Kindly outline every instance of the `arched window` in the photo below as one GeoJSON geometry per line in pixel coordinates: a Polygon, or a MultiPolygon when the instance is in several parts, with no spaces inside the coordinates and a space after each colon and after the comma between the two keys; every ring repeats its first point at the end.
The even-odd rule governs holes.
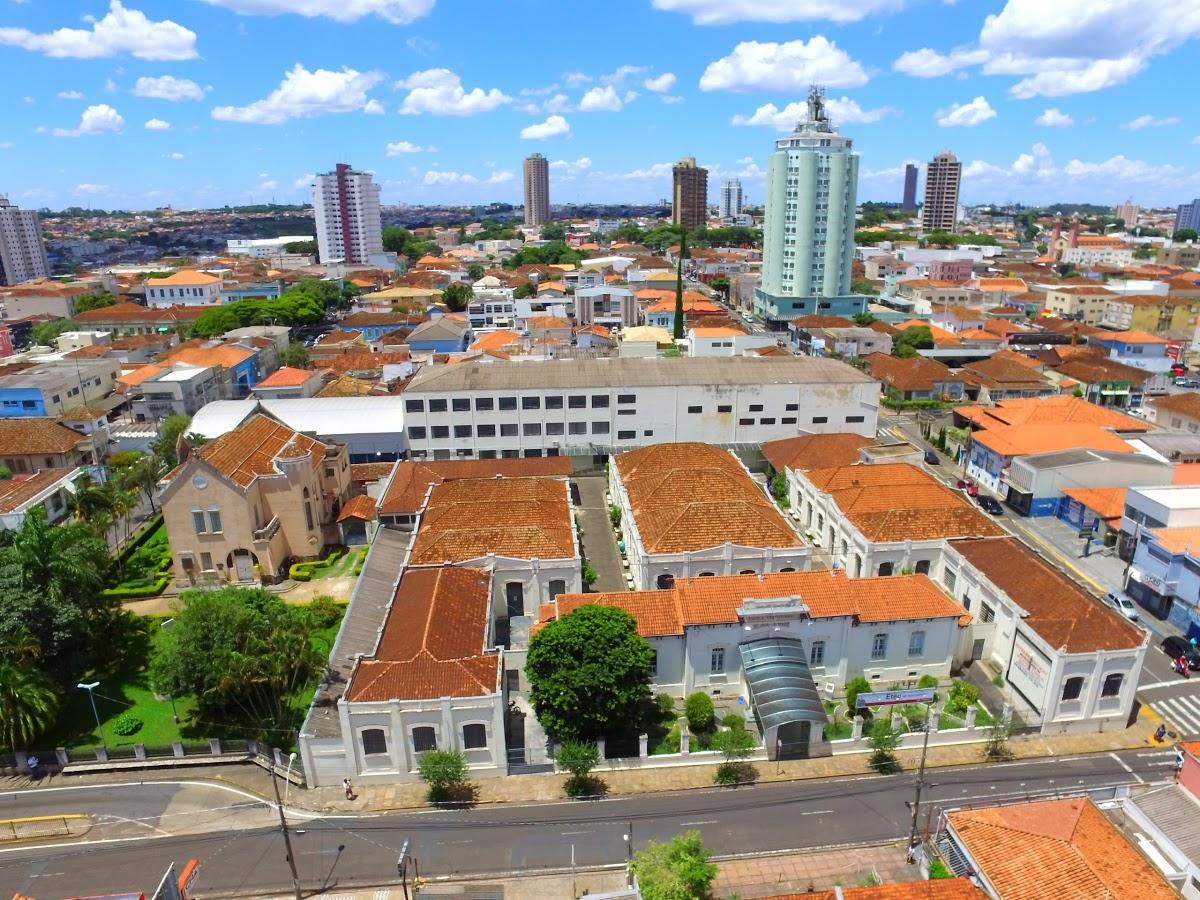
{"type": "Polygon", "coordinates": [[[307,529],[314,530],[314,518],[310,500],[310,493],[307,487],[303,489],[303,505],[305,514],[307,529]]]}
{"type": "Polygon", "coordinates": [[[1102,689],[1101,697],[1114,697],[1119,695],[1122,687],[1124,676],[1120,673],[1113,673],[1106,676],[1102,689]]]}
{"type": "Polygon", "coordinates": [[[663,573],[658,576],[656,583],[657,589],[669,589],[674,587],[675,579],[672,573],[663,573]]]}
{"type": "Polygon", "coordinates": [[[778,570],[778,572],[783,573],[789,573],[797,571],[794,567],[783,567],[778,570]]]}
{"type": "Polygon", "coordinates": [[[412,742],[414,752],[419,753],[436,750],[436,733],[434,728],[430,726],[420,726],[412,729],[412,742]]]}
{"type": "Polygon", "coordinates": [[[880,563],[878,570],[878,576],[891,576],[893,573],[893,563],[890,562],[880,563]]]}
{"type": "Polygon", "coordinates": [[[756,574],[755,570],[751,569],[746,569],[739,572],[740,575],[752,575],[756,574]]]}
{"type": "Polygon", "coordinates": [[[715,573],[710,571],[709,571],[699,573],[698,577],[715,577],[715,573]]]}
{"type": "Polygon", "coordinates": [[[486,749],[487,745],[486,725],[478,723],[464,724],[462,731],[463,735],[463,748],[468,750],[475,749],[486,749]]]}
{"type": "Polygon", "coordinates": [[[1071,701],[1079,699],[1081,695],[1084,683],[1083,677],[1075,676],[1065,680],[1061,699],[1064,701],[1071,701]]]}
{"type": "Polygon", "coordinates": [[[387,743],[384,729],[372,728],[361,731],[361,741],[364,755],[370,755],[383,754],[387,753],[387,743]]]}
{"type": "Polygon", "coordinates": [[[916,563],[915,570],[916,574],[923,574],[928,575],[930,570],[930,560],[921,560],[916,563]]]}

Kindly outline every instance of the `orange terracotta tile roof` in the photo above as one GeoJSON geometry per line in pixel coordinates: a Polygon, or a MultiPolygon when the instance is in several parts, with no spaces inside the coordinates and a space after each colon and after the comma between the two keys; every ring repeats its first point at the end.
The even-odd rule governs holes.
{"type": "Polygon", "coordinates": [[[974,288],[983,292],[1015,292],[1022,293],[1027,291],[1027,285],[1025,281],[1019,278],[985,278],[978,278],[974,288]]]}
{"type": "Polygon", "coordinates": [[[146,364],[138,367],[129,372],[125,372],[116,379],[118,384],[130,387],[134,387],[141,384],[145,381],[166,370],[169,367],[153,364],[146,364]]]}
{"type": "Polygon", "coordinates": [[[950,546],[1029,614],[1022,620],[1052,647],[1065,648],[1068,653],[1089,653],[1101,650],[1127,650],[1139,647],[1145,638],[1142,631],[1083,590],[1014,538],[984,538],[953,541],[950,546]]]}
{"type": "Polygon", "coordinates": [[[1025,354],[1005,348],[1000,350],[993,354],[991,358],[1009,361],[1020,365],[1032,370],[1040,370],[1043,364],[1039,359],[1033,358],[1025,354]]]}
{"type": "Polygon", "coordinates": [[[322,358],[320,365],[331,370],[334,374],[341,375],[353,372],[374,372],[382,369],[384,365],[411,362],[411,356],[409,350],[374,353],[366,350],[348,352],[335,356],[322,358]]]}
{"type": "Polygon", "coordinates": [[[962,344],[957,335],[930,323],[929,321],[920,319],[911,319],[896,325],[897,330],[902,332],[915,327],[924,327],[929,329],[936,346],[962,344]]]}
{"type": "MultiPolygon", "coordinates": [[[[1025,424],[1017,426],[995,424],[971,434],[971,440],[1004,457],[1009,457],[1071,449],[1086,449],[1133,453],[1134,449],[1117,435],[1100,426],[1087,424],[1025,424]]],[[[1053,399],[1066,395],[1056,395],[1053,399]]]]}
{"type": "Polygon", "coordinates": [[[1150,532],[1162,548],[1173,554],[1181,554],[1186,552],[1193,556],[1200,556],[1200,527],[1166,527],[1154,529],[1150,532]]]}
{"type": "Polygon", "coordinates": [[[86,438],[75,431],[62,425],[50,418],[14,418],[0,420],[0,456],[50,455],[70,453],[86,438]]]}
{"type": "Polygon", "coordinates": [[[965,877],[954,878],[895,882],[878,885],[840,888],[840,894],[833,891],[810,891],[803,893],[770,896],[762,900],[840,900],[870,900],[986,900],[987,894],[965,877]]]}
{"type": "Polygon", "coordinates": [[[314,439],[302,434],[263,414],[255,414],[242,425],[204,445],[197,451],[196,456],[240,487],[248,487],[257,477],[271,477],[279,474],[275,465],[276,458],[293,459],[309,453],[313,469],[318,468],[324,461],[324,445],[314,439]]]}
{"type": "Polygon", "coordinates": [[[220,344],[212,347],[181,345],[166,352],[160,358],[160,362],[169,365],[176,363],[186,363],[193,366],[202,367],[216,366],[226,370],[234,367],[255,355],[255,350],[231,344],[220,344]]]}
{"type": "Polygon", "coordinates": [[[335,377],[317,392],[316,397],[347,397],[368,396],[375,392],[375,384],[369,380],[360,379],[347,375],[343,375],[335,377]]]}
{"type": "Polygon", "coordinates": [[[505,329],[482,333],[469,347],[470,350],[501,350],[520,344],[521,337],[518,332],[505,329]]]}
{"type": "Polygon", "coordinates": [[[357,519],[369,521],[375,519],[376,509],[376,501],[372,498],[364,494],[354,496],[346,502],[336,520],[338,523],[350,519],[357,519]]]}
{"type": "Polygon", "coordinates": [[[989,341],[999,343],[1004,339],[1001,336],[982,329],[969,329],[958,332],[958,336],[961,340],[968,341],[989,341]]]}
{"type": "Polygon", "coordinates": [[[1028,332],[1030,329],[1017,323],[1001,318],[986,319],[983,324],[983,330],[990,333],[1003,337],[1013,333],[1028,332]]]}
{"type": "Polygon", "coordinates": [[[736,337],[745,335],[746,333],[743,329],[732,327],[704,327],[696,326],[692,330],[696,336],[712,338],[719,337],[736,337]]]}
{"type": "Polygon", "coordinates": [[[410,563],[414,565],[436,565],[474,560],[492,554],[523,559],[567,559],[577,555],[574,540],[574,528],[565,480],[534,478],[450,480],[434,486],[430,492],[410,554],[410,563]]]}
{"type": "Polygon", "coordinates": [[[1095,358],[1080,357],[1069,361],[1057,367],[1059,373],[1081,383],[1092,384],[1105,381],[1126,381],[1136,386],[1141,386],[1152,377],[1153,373],[1105,357],[1095,358]]]}
{"type": "Polygon", "coordinates": [[[350,463],[350,476],[352,482],[360,484],[374,483],[388,476],[398,463],[392,462],[384,462],[380,463],[350,463]]]}
{"type": "Polygon", "coordinates": [[[852,433],[831,433],[825,434],[806,435],[766,442],[761,445],[763,455],[777,473],[789,468],[803,470],[854,464],[861,460],[860,449],[873,444],[871,439],[852,433]]]}
{"type": "Polygon", "coordinates": [[[1106,520],[1122,517],[1124,510],[1124,505],[1127,488],[1123,487],[1097,488],[1082,488],[1073,487],[1061,489],[1063,494],[1081,503],[1085,508],[1093,511],[1101,518],[1106,520]]]}
{"type": "Polygon", "coordinates": [[[46,490],[80,470],[76,468],[44,468],[32,474],[17,474],[7,479],[0,480],[0,512],[14,512],[46,490]]]}
{"type": "Polygon", "coordinates": [[[530,317],[528,321],[530,330],[570,329],[571,323],[567,318],[550,315],[539,315],[530,317]]]}
{"type": "Polygon", "coordinates": [[[1007,425],[1064,424],[1084,424],[1095,425],[1123,432],[1147,432],[1150,427],[1148,423],[1113,410],[1090,403],[1081,398],[1057,396],[1055,397],[1003,400],[989,407],[977,406],[955,409],[955,414],[985,427],[1001,424],[1007,425]]]}
{"type": "Polygon", "coordinates": [[[830,315],[808,315],[792,320],[791,324],[802,330],[813,328],[836,327],[854,327],[853,320],[845,317],[830,315]]]}
{"type": "Polygon", "coordinates": [[[335,329],[322,336],[314,345],[314,349],[319,349],[343,344],[358,343],[363,343],[363,332],[356,330],[351,330],[335,329]]]}
{"type": "Polygon", "coordinates": [[[80,404],[65,411],[58,417],[60,421],[67,422],[84,422],[107,417],[107,413],[104,409],[84,404],[80,404]]]}
{"type": "Polygon", "coordinates": [[[941,591],[924,575],[850,578],[835,570],[677,579],[672,589],[560,595],[556,603],[542,604],[538,617],[542,624],[583,605],[592,604],[625,608],[638,622],[638,631],[645,636],[681,635],[686,627],[738,622],[737,610],[750,598],[759,599],[799,596],[813,618],[854,617],[861,622],[883,622],[896,620],[950,618],[970,621],[966,610],[941,591]]]}
{"type": "Polygon", "coordinates": [[[183,285],[189,286],[212,284],[222,281],[219,277],[196,271],[182,270],[164,278],[146,279],[147,286],[153,287],[183,285]]]}
{"type": "Polygon", "coordinates": [[[871,353],[865,357],[870,375],[887,387],[902,391],[931,391],[936,383],[961,382],[962,378],[952,373],[950,369],[939,361],[918,357],[903,359],[880,353],[871,353]]]}
{"type": "Polygon", "coordinates": [[[1129,331],[1117,331],[1113,332],[1101,331],[1090,336],[1089,340],[1106,341],[1117,341],[1125,343],[1152,344],[1166,344],[1170,343],[1167,339],[1156,336],[1143,331],[1131,330],[1129,331]]]}
{"type": "Polygon", "coordinates": [[[1031,802],[947,813],[949,824],[996,892],[1006,900],[1039,900],[1044,897],[1059,900],[1165,900],[1179,896],[1169,884],[1101,812],[1088,797],[1031,802]]]}
{"type": "Polygon", "coordinates": [[[1007,358],[993,356],[989,358],[971,362],[963,366],[960,374],[967,383],[982,386],[999,388],[1009,390],[1025,390],[1051,392],[1051,386],[1041,375],[1029,367],[1007,358]]]}
{"type": "Polygon", "coordinates": [[[657,444],[616,455],[617,471],[626,491],[641,541],[648,553],[668,553],[705,549],[730,543],[750,547],[798,548],[805,545],[764,491],[732,454],[707,444],[697,443],[657,444]]]}
{"type": "MultiPolygon", "coordinates": [[[[685,295],[683,303],[684,313],[692,316],[721,314],[726,310],[718,304],[705,298],[690,298],[685,295]]],[[[675,310],[675,301],[673,297],[656,301],[645,308],[645,312],[653,313],[669,312],[675,310]]]]}
{"type": "Polygon", "coordinates": [[[1055,293],[1064,294],[1070,296],[1097,296],[1101,297],[1112,296],[1118,296],[1115,292],[1098,284],[1095,286],[1076,286],[1054,287],[1050,289],[1055,293]]]}
{"type": "Polygon", "coordinates": [[[430,486],[448,481],[467,479],[510,478],[551,478],[568,477],[573,474],[573,467],[569,457],[555,457],[403,461],[394,464],[396,471],[380,501],[380,512],[384,514],[414,514],[421,509],[430,486]]]}
{"type": "Polygon", "coordinates": [[[352,676],[346,696],[349,701],[430,700],[442,697],[473,697],[499,693],[500,654],[485,650],[491,604],[490,576],[487,572],[469,568],[443,567],[411,567],[405,570],[398,586],[373,657],[360,660],[352,676]]]}
{"type": "Polygon", "coordinates": [[[996,536],[1007,533],[958,493],[917,467],[907,463],[867,464],[860,464],[808,471],[804,476],[819,491],[828,494],[840,511],[868,540],[879,542],[996,536]]]}
{"type": "Polygon", "coordinates": [[[550,281],[548,282],[540,283],[537,288],[538,293],[552,290],[566,293],[566,287],[561,281],[550,281]]]}
{"type": "Polygon", "coordinates": [[[1200,419],[1200,392],[1186,392],[1154,399],[1149,402],[1155,409],[1178,414],[1184,417],[1195,419],[1200,419]]]}
{"type": "Polygon", "coordinates": [[[294,387],[302,386],[317,373],[313,370],[285,366],[277,370],[255,384],[255,388],[271,388],[294,387]]]}
{"type": "Polygon", "coordinates": [[[1172,469],[1172,483],[1176,485],[1200,485],[1200,463],[1176,463],[1172,469]]]}

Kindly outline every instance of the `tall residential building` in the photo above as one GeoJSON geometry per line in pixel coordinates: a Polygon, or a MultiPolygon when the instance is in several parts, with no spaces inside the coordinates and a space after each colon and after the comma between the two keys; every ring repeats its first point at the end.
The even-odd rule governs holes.
{"type": "Polygon", "coordinates": [[[1190,229],[1200,232],[1200,199],[1194,199],[1191,203],[1180,205],[1177,210],[1177,214],[1174,231],[1175,232],[1185,229],[1190,229]]]}
{"type": "Polygon", "coordinates": [[[535,153],[524,160],[524,221],[526,226],[540,226],[549,221],[549,162],[541,153],[535,153]]]}
{"type": "Polygon", "coordinates": [[[320,263],[339,261],[349,264],[368,264],[372,256],[383,252],[380,204],[380,187],[374,183],[371,173],[355,171],[348,164],[338,163],[333,172],[317,175],[311,187],[320,263]]]}
{"type": "Polygon", "coordinates": [[[962,164],[952,152],[945,150],[928,163],[926,170],[926,180],[921,220],[922,229],[926,231],[940,230],[951,231],[955,228],[958,212],[958,205],[962,171],[962,164]]]}
{"type": "Polygon", "coordinates": [[[672,223],[690,230],[703,227],[707,222],[708,170],[697,166],[695,157],[688,157],[675,164],[673,169],[672,223]]]}
{"type": "Polygon", "coordinates": [[[902,211],[916,211],[916,195],[919,170],[915,164],[906,164],[902,206],[902,211]]]}
{"type": "Polygon", "coordinates": [[[719,213],[721,219],[728,219],[742,215],[743,199],[742,185],[739,179],[729,179],[724,182],[721,191],[719,213]]]}
{"type": "Polygon", "coordinates": [[[1127,200],[1126,202],[1115,207],[1114,214],[1116,218],[1123,220],[1126,230],[1132,231],[1137,224],[1138,217],[1140,212],[1140,207],[1131,200],[1127,200]]]}
{"type": "Polygon", "coordinates": [[[806,314],[852,315],[866,310],[866,298],[850,293],[853,254],[859,157],[852,152],[852,141],[838,133],[828,118],[822,89],[814,86],[808,96],[808,116],[791,135],[777,140],[767,168],[762,277],[760,286],[755,290],[754,310],[774,330],[785,330],[789,321],[806,314]]]}
{"type": "Polygon", "coordinates": [[[0,194],[0,285],[12,285],[49,275],[49,266],[39,219],[36,212],[29,210],[22,210],[12,205],[4,194],[0,194]]]}

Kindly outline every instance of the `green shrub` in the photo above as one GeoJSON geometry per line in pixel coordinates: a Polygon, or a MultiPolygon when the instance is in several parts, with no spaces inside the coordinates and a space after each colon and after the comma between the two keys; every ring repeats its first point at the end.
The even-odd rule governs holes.
{"type": "Polygon", "coordinates": [[[690,728],[693,733],[698,733],[711,731],[715,723],[715,710],[712,699],[708,694],[701,692],[695,692],[687,698],[685,706],[685,713],[690,728]]]}
{"type": "Polygon", "coordinates": [[[598,573],[589,561],[583,563],[581,575],[585,587],[590,587],[595,583],[598,578],[598,573]]]}
{"type": "Polygon", "coordinates": [[[427,786],[427,799],[433,803],[441,803],[456,799],[470,786],[467,777],[469,769],[465,756],[461,752],[445,750],[431,750],[421,754],[418,766],[419,777],[427,786]]]}
{"type": "Polygon", "coordinates": [[[979,698],[979,689],[971,683],[961,680],[956,680],[950,686],[945,707],[945,711],[953,715],[961,716],[965,714],[966,710],[977,703],[979,698]]]}
{"type": "Polygon", "coordinates": [[[620,508],[616,504],[608,506],[608,510],[610,521],[614,528],[620,525],[622,517],[620,508]]]}
{"type": "Polygon", "coordinates": [[[745,730],[745,721],[744,717],[736,713],[730,713],[723,716],[720,723],[724,728],[745,730]]]}
{"type": "Polygon", "coordinates": [[[675,706],[675,701],[672,696],[666,693],[658,693],[655,698],[655,703],[661,716],[665,716],[674,712],[675,706]]]}
{"type": "Polygon", "coordinates": [[[930,880],[939,879],[949,879],[954,877],[952,873],[942,860],[938,859],[934,859],[931,863],[929,869],[929,876],[930,880]]]}
{"type": "Polygon", "coordinates": [[[314,598],[307,606],[307,610],[314,629],[320,630],[328,628],[338,623],[345,609],[344,605],[339,603],[330,596],[326,595],[321,595],[314,598]]]}
{"type": "Polygon", "coordinates": [[[718,767],[714,775],[714,783],[727,786],[741,783],[744,766],[737,763],[722,763],[718,767]]]}
{"type": "Polygon", "coordinates": [[[681,749],[681,735],[680,726],[677,721],[668,731],[662,742],[662,746],[667,747],[667,752],[674,753],[679,753],[681,749]]]}
{"type": "Polygon", "coordinates": [[[871,712],[869,708],[857,709],[856,704],[857,698],[860,693],[871,693],[871,685],[864,676],[858,676],[847,683],[845,691],[848,712],[847,717],[852,719],[854,715],[861,714],[866,718],[870,718],[871,712]]]}
{"type": "Polygon", "coordinates": [[[164,591],[170,582],[172,576],[165,574],[153,580],[128,582],[113,588],[109,588],[101,592],[104,598],[120,601],[142,599],[156,597],[164,591]]]}
{"type": "Polygon", "coordinates": [[[121,736],[129,736],[135,734],[142,728],[143,724],[142,720],[137,716],[131,712],[126,712],[118,716],[112,726],[114,732],[121,736]]]}
{"type": "MultiPolygon", "coordinates": [[[[922,689],[937,688],[939,682],[936,676],[927,674],[920,676],[917,682],[917,688],[922,689]]],[[[934,703],[938,702],[940,698],[940,694],[935,691],[933,698],[934,703]]]]}

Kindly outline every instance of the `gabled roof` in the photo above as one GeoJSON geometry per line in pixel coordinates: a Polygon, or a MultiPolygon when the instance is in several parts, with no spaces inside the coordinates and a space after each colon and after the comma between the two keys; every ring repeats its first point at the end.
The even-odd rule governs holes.
{"type": "Polygon", "coordinates": [[[616,455],[615,464],[626,491],[641,541],[648,553],[668,553],[705,549],[729,543],[751,547],[803,548],[804,542],[789,525],[778,509],[732,454],[707,444],[697,443],[656,444],[616,455]]]}
{"type": "Polygon", "coordinates": [[[468,324],[464,321],[445,315],[423,322],[414,329],[408,338],[409,343],[425,340],[461,340],[469,328],[468,324]]]}
{"type": "Polygon", "coordinates": [[[414,565],[435,565],[473,560],[492,554],[523,559],[565,559],[575,557],[574,528],[565,480],[530,478],[468,479],[445,482],[432,487],[412,547],[409,562],[414,565]]]}
{"type": "Polygon", "coordinates": [[[880,353],[872,353],[865,357],[870,375],[887,387],[903,391],[932,391],[935,383],[962,382],[962,378],[954,373],[941,362],[919,356],[903,359],[880,353]]]}
{"type": "Polygon", "coordinates": [[[1126,331],[1099,331],[1089,335],[1089,342],[1094,341],[1099,343],[1116,342],[1128,344],[1166,344],[1170,343],[1167,339],[1153,335],[1143,331],[1133,330],[1126,331]]]}
{"type": "Polygon", "coordinates": [[[996,893],[1007,900],[1033,900],[1040,897],[1061,900],[1165,900],[1179,896],[1160,873],[1134,848],[1087,796],[947,812],[948,823],[996,893]]]}
{"type": "Polygon", "coordinates": [[[240,426],[203,445],[196,453],[197,457],[240,487],[245,488],[257,478],[279,475],[275,460],[309,457],[312,468],[317,469],[324,461],[324,445],[314,439],[302,434],[263,414],[257,413],[240,426]]]}
{"type": "Polygon", "coordinates": [[[62,482],[70,480],[81,470],[77,468],[43,468],[31,475],[17,475],[0,481],[0,512],[14,512],[46,490],[62,482]]]}
{"type": "Polygon", "coordinates": [[[492,695],[499,691],[500,654],[487,651],[486,645],[491,604],[490,574],[479,569],[448,567],[411,567],[406,569],[398,585],[374,655],[360,661],[354,671],[345,697],[350,701],[433,700],[443,697],[468,697],[492,695]]]}
{"type": "Polygon", "coordinates": [[[1069,361],[1057,367],[1056,372],[1085,384],[1092,384],[1105,381],[1116,381],[1129,382],[1135,386],[1142,386],[1153,374],[1149,372],[1105,357],[1090,359],[1083,356],[1069,361]]]}
{"type": "Polygon", "coordinates": [[[1064,495],[1081,503],[1085,508],[1093,511],[1101,518],[1107,520],[1118,519],[1123,515],[1127,488],[1123,487],[1095,487],[1089,488],[1071,487],[1061,489],[1064,495]]]}
{"type": "Polygon", "coordinates": [[[1187,418],[1200,419],[1200,393],[1194,392],[1186,392],[1150,400],[1151,405],[1157,410],[1171,412],[1187,418]]]}
{"type": "Polygon", "coordinates": [[[1002,400],[991,406],[977,406],[958,408],[954,413],[979,426],[990,427],[998,424],[1009,425],[1062,424],[1084,424],[1095,425],[1121,432],[1147,432],[1150,427],[1146,422],[1110,409],[1090,403],[1083,399],[1069,396],[1052,396],[1054,397],[1002,400]]]}
{"type": "Polygon", "coordinates": [[[239,345],[222,343],[211,347],[181,345],[168,351],[160,356],[160,362],[166,365],[185,363],[198,367],[208,367],[215,366],[224,369],[230,369],[255,356],[256,351],[239,345]]]}
{"type": "Polygon", "coordinates": [[[375,518],[376,510],[376,501],[368,495],[363,494],[354,496],[346,502],[337,518],[338,523],[351,519],[370,521],[375,518]]]}
{"type": "Polygon", "coordinates": [[[1077,586],[1013,537],[957,540],[950,546],[1028,613],[1021,621],[1052,647],[1064,649],[1068,653],[1091,653],[1097,651],[1131,650],[1140,646],[1146,637],[1141,630],[1077,586]]]}
{"type": "Polygon", "coordinates": [[[70,453],[86,438],[75,431],[62,425],[50,418],[27,418],[0,419],[0,456],[52,455],[70,453]]]}
{"type": "Polygon", "coordinates": [[[816,489],[829,495],[844,517],[869,540],[877,542],[942,539],[979,536],[999,536],[1006,533],[989,518],[981,513],[958,492],[951,489],[917,467],[906,463],[860,464],[808,471],[805,476],[816,489]]]}
{"type": "Polygon", "coordinates": [[[395,473],[379,502],[380,514],[414,514],[422,508],[429,486],[462,479],[568,477],[574,473],[570,457],[560,457],[401,461],[387,466],[395,466],[395,473]]]}
{"type": "Polygon", "coordinates": [[[183,285],[189,286],[213,284],[221,282],[220,278],[206,273],[190,270],[182,270],[164,278],[152,278],[146,280],[146,285],[150,287],[173,286],[183,285]]]}
{"type": "Polygon", "coordinates": [[[1086,449],[1130,453],[1134,452],[1134,448],[1112,432],[1098,425],[1061,423],[1055,424],[991,425],[970,435],[972,440],[1002,456],[1010,457],[1080,448],[1086,449]]]}
{"type": "Polygon", "coordinates": [[[920,619],[953,618],[962,623],[970,618],[966,610],[941,591],[924,575],[850,578],[835,570],[677,579],[671,589],[560,595],[555,603],[543,604],[539,611],[539,623],[545,623],[578,607],[591,604],[623,608],[637,619],[639,633],[645,636],[682,635],[686,627],[738,622],[737,611],[747,599],[773,599],[798,596],[813,618],[852,616],[862,623],[920,619]]]}
{"type": "Polygon", "coordinates": [[[846,317],[831,315],[808,315],[791,320],[791,324],[802,330],[808,330],[813,328],[834,327],[850,327],[854,325],[853,320],[846,317]]]}
{"type": "Polygon", "coordinates": [[[831,433],[806,435],[766,442],[761,445],[763,455],[777,473],[787,469],[805,470],[853,464],[861,460],[860,450],[873,443],[872,439],[853,433],[831,433]]]}
{"type": "Polygon", "coordinates": [[[269,388],[300,387],[319,373],[313,370],[284,366],[255,384],[255,389],[269,388]]]}

